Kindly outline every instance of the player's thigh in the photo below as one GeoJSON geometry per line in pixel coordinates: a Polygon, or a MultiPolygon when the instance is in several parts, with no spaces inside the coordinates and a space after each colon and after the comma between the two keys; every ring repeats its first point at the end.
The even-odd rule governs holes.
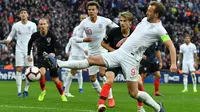
{"type": "Polygon", "coordinates": [[[15,57],[16,61],[15,59],[15,65],[18,66],[24,66],[25,64],[25,58],[24,53],[20,52],[16,52],[15,57]]]}
{"type": "Polygon", "coordinates": [[[109,68],[115,68],[120,66],[120,59],[124,58],[120,55],[120,54],[118,50],[115,50],[115,51],[107,53],[105,53],[101,55],[105,64],[106,67],[109,68]]]}
{"type": "Polygon", "coordinates": [[[122,71],[121,67],[117,67],[115,68],[110,68],[106,69],[106,74],[108,72],[112,72],[114,75],[115,78],[119,72],[122,71]]]}
{"type": "Polygon", "coordinates": [[[188,63],[189,69],[189,71],[194,72],[195,71],[194,64],[195,63],[192,62],[188,63]]]}
{"type": "Polygon", "coordinates": [[[189,73],[189,67],[188,63],[184,62],[182,64],[182,73],[189,73]]]}
{"type": "Polygon", "coordinates": [[[120,61],[121,66],[123,73],[125,76],[127,81],[138,82],[139,74],[139,67],[140,63],[136,60],[133,59],[135,58],[125,57],[124,56],[123,60],[120,61]]]}

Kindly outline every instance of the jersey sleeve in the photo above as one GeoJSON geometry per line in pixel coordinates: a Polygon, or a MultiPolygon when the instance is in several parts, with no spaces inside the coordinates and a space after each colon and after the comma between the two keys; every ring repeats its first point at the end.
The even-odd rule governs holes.
{"type": "Polygon", "coordinates": [[[195,45],[193,47],[193,53],[197,53],[197,49],[195,45]]]}
{"type": "Polygon", "coordinates": [[[180,48],[179,53],[183,53],[183,46],[181,44],[180,48]]]}
{"type": "Polygon", "coordinates": [[[110,32],[109,30],[105,37],[104,39],[103,37],[103,41],[108,44],[111,42],[112,42],[113,38],[112,33],[113,35],[113,29],[110,29],[110,32]]]}
{"type": "Polygon", "coordinates": [[[109,19],[107,18],[105,18],[106,22],[107,22],[107,26],[108,28],[119,27],[118,25],[109,19]]]}
{"type": "Polygon", "coordinates": [[[33,23],[33,28],[32,33],[38,32],[37,31],[37,27],[35,23],[33,23]]]}
{"type": "Polygon", "coordinates": [[[84,27],[85,21],[83,20],[80,24],[77,29],[76,34],[75,36],[83,38],[84,36],[84,31],[85,33],[84,27]]]}
{"type": "Polygon", "coordinates": [[[66,46],[65,49],[65,53],[68,53],[70,49],[72,42],[72,38],[73,38],[72,36],[69,40],[69,41],[66,46]]]}
{"type": "Polygon", "coordinates": [[[167,32],[164,27],[160,27],[156,30],[158,31],[158,37],[163,41],[161,42],[166,42],[167,40],[171,40],[167,32]]]}
{"type": "Polygon", "coordinates": [[[8,37],[7,38],[8,41],[11,41],[16,34],[17,32],[16,28],[16,24],[15,23],[12,27],[11,31],[8,37]]]}
{"type": "Polygon", "coordinates": [[[36,33],[33,33],[31,36],[31,38],[28,43],[28,55],[30,55],[31,50],[33,42],[37,39],[36,33]]]}

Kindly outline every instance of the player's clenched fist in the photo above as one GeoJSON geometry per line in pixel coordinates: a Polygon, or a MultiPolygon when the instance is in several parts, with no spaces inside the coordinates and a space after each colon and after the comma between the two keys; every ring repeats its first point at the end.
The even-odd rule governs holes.
{"type": "Polygon", "coordinates": [[[32,62],[32,59],[29,55],[27,58],[28,62],[32,62]]]}

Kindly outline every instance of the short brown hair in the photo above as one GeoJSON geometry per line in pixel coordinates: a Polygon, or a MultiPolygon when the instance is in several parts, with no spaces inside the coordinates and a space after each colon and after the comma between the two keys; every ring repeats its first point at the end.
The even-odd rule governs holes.
{"type": "Polygon", "coordinates": [[[101,8],[100,7],[99,3],[95,1],[89,1],[86,6],[87,10],[89,6],[96,6],[97,9],[101,8]]]}
{"type": "Polygon", "coordinates": [[[26,8],[21,8],[18,12],[19,15],[22,11],[26,11],[28,14],[28,10],[26,8]]]}
{"type": "Polygon", "coordinates": [[[151,6],[155,6],[155,8],[154,13],[158,13],[158,17],[160,18],[164,13],[165,12],[165,8],[162,3],[154,1],[153,0],[150,4],[151,6]]]}
{"type": "Polygon", "coordinates": [[[124,11],[126,12],[121,12],[118,16],[118,17],[122,17],[121,16],[127,19],[132,22],[133,22],[134,16],[132,15],[133,14],[128,11],[124,11]]]}

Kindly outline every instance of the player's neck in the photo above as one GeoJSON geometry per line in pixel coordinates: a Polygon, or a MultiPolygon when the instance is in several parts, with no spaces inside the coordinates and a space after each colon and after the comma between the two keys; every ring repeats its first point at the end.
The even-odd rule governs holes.
{"type": "Polygon", "coordinates": [[[96,17],[90,17],[91,22],[95,23],[97,19],[97,15],[96,17]]]}
{"type": "Polygon", "coordinates": [[[184,43],[187,45],[191,44],[190,43],[189,41],[188,43],[184,43]]]}
{"type": "Polygon", "coordinates": [[[22,24],[26,24],[28,22],[27,18],[26,20],[21,20],[21,22],[22,24]]]}
{"type": "Polygon", "coordinates": [[[154,19],[149,22],[151,23],[156,23],[160,22],[160,19],[154,19]]]}
{"type": "Polygon", "coordinates": [[[130,33],[130,29],[121,29],[122,34],[124,37],[128,37],[130,33]]]}

